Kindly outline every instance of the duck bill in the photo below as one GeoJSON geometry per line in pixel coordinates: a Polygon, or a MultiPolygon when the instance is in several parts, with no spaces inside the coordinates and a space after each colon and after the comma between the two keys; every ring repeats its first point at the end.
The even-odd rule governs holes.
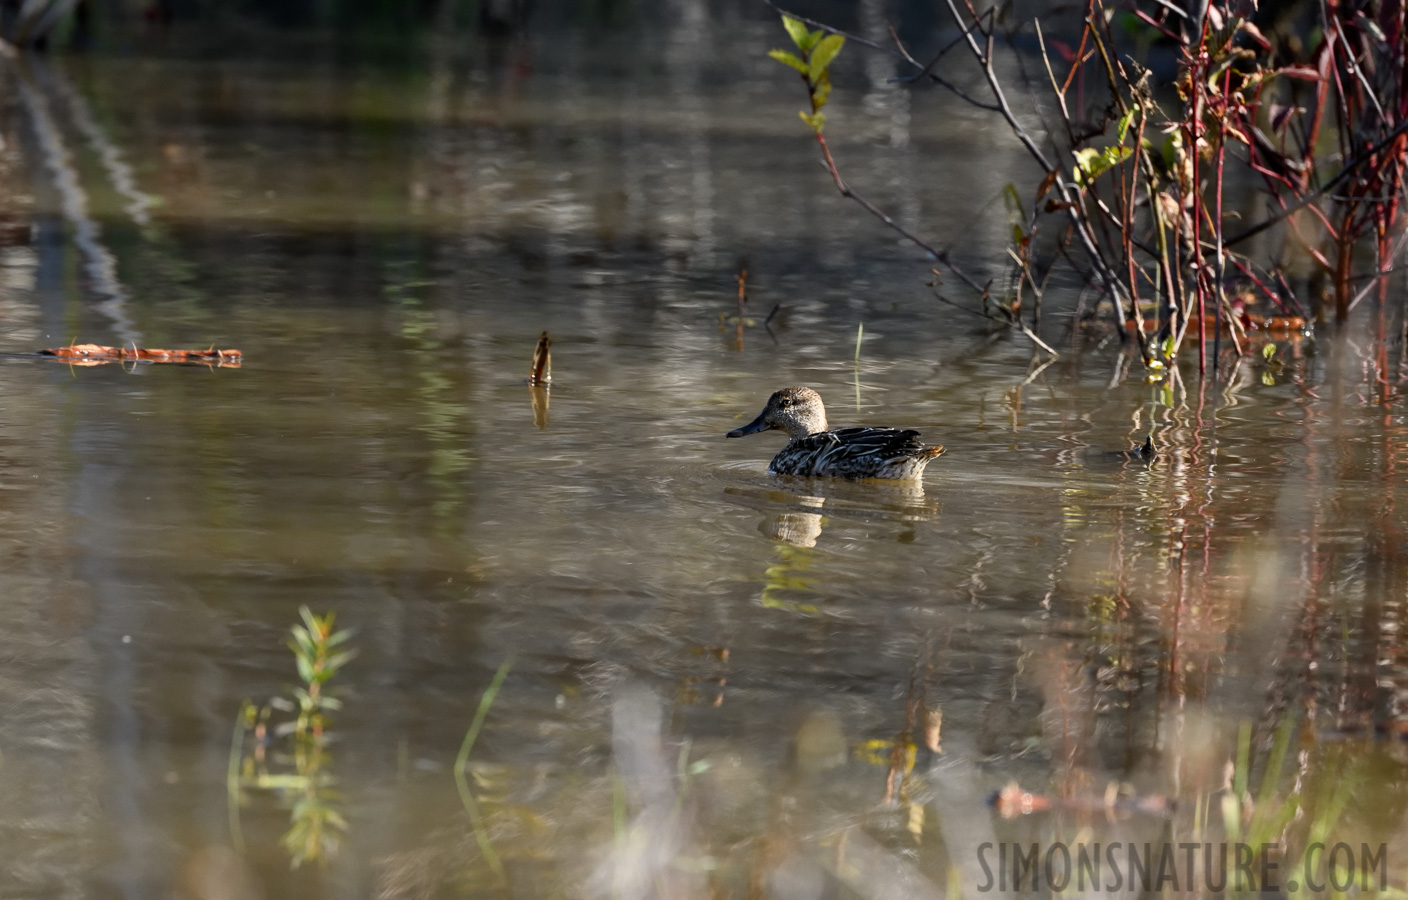
{"type": "Polygon", "coordinates": [[[763,412],[755,420],[748,424],[727,433],[726,437],[731,438],[735,438],[770,430],[775,427],[765,422],[766,411],[763,412]]]}

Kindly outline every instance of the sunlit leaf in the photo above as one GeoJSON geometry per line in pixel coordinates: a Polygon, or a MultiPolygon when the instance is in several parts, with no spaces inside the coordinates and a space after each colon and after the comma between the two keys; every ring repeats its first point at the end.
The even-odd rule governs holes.
{"type": "Polygon", "coordinates": [[[798,20],[792,17],[784,15],[782,19],[783,24],[794,42],[794,44],[805,51],[807,48],[809,34],[808,30],[804,24],[798,20]]]}
{"type": "Polygon", "coordinates": [[[1119,120],[1117,130],[1118,136],[1118,140],[1121,144],[1126,140],[1128,133],[1130,127],[1137,109],[1136,107],[1131,106],[1119,120]]]}
{"type": "Polygon", "coordinates": [[[810,76],[814,82],[825,72],[844,44],[846,38],[834,34],[824,37],[809,56],[810,76]]]}
{"type": "Polygon", "coordinates": [[[1264,360],[1269,361],[1276,355],[1277,349],[1274,343],[1269,342],[1263,347],[1261,352],[1264,360]]]}
{"type": "Polygon", "coordinates": [[[1087,187],[1100,175],[1112,167],[1130,158],[1133,152],[1132,148],[1124,146],[1114,146],[1101,149],[1085,148],[1075,151],[1076,165],[1073,174],[1074,180],[1083,187],[1087,187]]]}
{"type": "Polygon", "coordinates": [[[319,619],[313,614],[308,606],[302,605],[299,609],[299,613],[310,633],[316,633],[318,629],[319,619]]]}
{"type": "Polygon", "coordinates": [[[821,112],[810,114],[804,111],[799,111],[799,115],[803,121],[809,125],[815,132],[820,133],[824,127],[826,119],[825,114],[821,112]]]}
{"type": "Polygon", "coordinates": [[[294,627],[291,632],[293,639],[287,644],[296,656],[302,656],[313,657],[316,652],[312,638],[306,631],[299,627],[294,627]]]}
{"type": "Polygon", "coordinates": [[[831,89],[831,84],[828,72],[822,72],[819,78],[813,80],[813,89],[812,94],[814,105],[818,111],[827,103],[831,89]]]}
{"type": "Polygon", "coordinates": [[[357,655],[358,651],[354,649],[345,651],[333,655],[327,660],[326,667],[330,674],[340,668],[357,655]]]}
{"type": "Polygon", "coordinates": [[[801,46],[804,51],[811,51],[818,43],[821,39],[823,34],[822,30],[816,30],[808,33],[801,46]]]}
{"type": "Polygon", "coordinates": [[[1176,166],[1179,161],[1181,146],[1181,137],[1176,133],[1169,135],[1165,140],[1162,147],[1162,155],[1165,168],[1169,171],[1174,171],[1176,166]]]}
{"type": "Polygon", "coordinates": [[[344,629],[331,635],[327,642],[329,648],[339,645],[352,637],[356,632],[352,629],[344,629]]]}
{"type": "Polygon", "coordinates": [[[873,739],[862,742],[856,749],[855,755],[860,759],[872,765],[881,766],[888,766],[890,759],[890,754],[895,746],[893,741],[878,739],[873,739]]]}
{"type": "Polygon", "coordinates": [[[768,52],[768,56],[793,68],[804,75],[808,75],[808,66],[803,60],[787,50],[773,49],[768,52]]]}

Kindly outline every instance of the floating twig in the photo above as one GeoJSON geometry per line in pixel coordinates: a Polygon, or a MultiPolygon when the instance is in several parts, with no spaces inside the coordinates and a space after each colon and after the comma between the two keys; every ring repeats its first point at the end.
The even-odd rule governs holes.
{"type": "Polygon", "coordinates": [[[243,353],[237,349],[178,350],[131,347],[116,347],[93,344],[72,344],[64,347],[50,348],[39,351],[40,356],[51,357],[78,365],[97,365],[115,362],[134,361],[155,363],[200,364],[214,365],[220,367],[240,367],[243,353]]]}

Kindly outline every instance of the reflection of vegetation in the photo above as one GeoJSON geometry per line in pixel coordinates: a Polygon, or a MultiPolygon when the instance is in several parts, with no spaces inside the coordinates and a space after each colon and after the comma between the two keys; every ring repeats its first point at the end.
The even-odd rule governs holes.
{"type": "MultiPolygon", "coordinates": [[[[457,485],[454,476],[468,468],[471,461],[462,435],[456,427],[465,417],[465,404],[441,366],[421,365],[415,367],[420,381],[414,392],[425,420],[417,427],[430,439],[431,451],[427,475],[435,487],[431,508],[440,521],[448,523],[463,503],[462,491],[457,485]]],[[[426,308],[414,291],[432,285],[427,281],[397,280],[384,288],[388,299],[398,306],[401,314],[400,330],[403,337],[413,344],[418,355],[425,359],[433,359],[443,346],[435,334],[436,325],[434,312],[426,308]]]]}
{"type": "Polygon", "coordinates": [[[277,696],[261,708],[246,700],[236,723],[228,782],[232,828],[237,843],[243,844],[237,810],[245,801],[242,788],[279,792],[290,804],[290,827],[281,840],[295,867],[306,861],[325,861],[336,852],[348,824],[337,808],[339,799],[330,770],[331,757],[326,748],[330,714],[340,708],[340,701],[328,693],[327,683],[355,656],[355,650],[339,648],[352,636],[349,630],[334,631],[335,613],[317,616],[306,607],[299,608],[303,624],[293,626],[289,647],[293,651],[302,685],[292,690],[292,700],[277,696]],[[294,718],[270,727],[276,712],[294,713],[294,718]]]}
{"type": "MultiPolygon", "coordinates": [[[[817,605],[786,598],[788,593],[815,593],[815,582],[809,573],[816,556],[816,551],[806,546],[795,546],[779,542],[775,548],[776,561],[766,569],[765,584],[761,597],[763,607],[809,613],[817,612],[817,605]]],[[[819,522],[821,517],[816,514],[816,518],[819,522]]]]}
{"type": "MultiPolygon", "coordinates": [[[[1285,771],[1298,723],[1296,717],[1287,717],[1277,730],[1259,773],[1259,783],[1253,795],[1252,726],[1245,723],[1240,730],[1235,763],[1230,766],[1229,777],[1221,796],[1221,823],[1227,840],[1261,848],[1275,847],[1281,851],[1280,865],[1288,872],[1314,872],[1322,882],[1330,874],[1323,869],[1327,858],[1311,848],[1334,843],[1336,831],[1351,800],[1362,785],[1364,755],[1346,755],[1343,744],[1328,741],[1300,755],[1300,771],[1285,771]],[[1282,787],[1289,777],[1292,783],[1288,791],[1282,787]]],[[[1233,890],[1255,889],[1253,885],[1237,883],[1235,876],[1230,878],[1233,890]]],[[[1343,884],[1341,871],[1334,880],[1343,884]]]]}

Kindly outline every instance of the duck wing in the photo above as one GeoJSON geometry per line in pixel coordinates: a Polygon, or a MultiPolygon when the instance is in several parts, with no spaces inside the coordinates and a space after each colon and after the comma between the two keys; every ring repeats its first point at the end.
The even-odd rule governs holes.
{"type": "Polygon", "coordinates": [[[838,474],[862,477],[878,474],[890,464],[900,460],[934,456],[942,449],[926,446],[922,441],[918,431],[888,427],[852,427],[825,432],[794,440],[788,448],[808,457],[810,474],[838,474]]]}

